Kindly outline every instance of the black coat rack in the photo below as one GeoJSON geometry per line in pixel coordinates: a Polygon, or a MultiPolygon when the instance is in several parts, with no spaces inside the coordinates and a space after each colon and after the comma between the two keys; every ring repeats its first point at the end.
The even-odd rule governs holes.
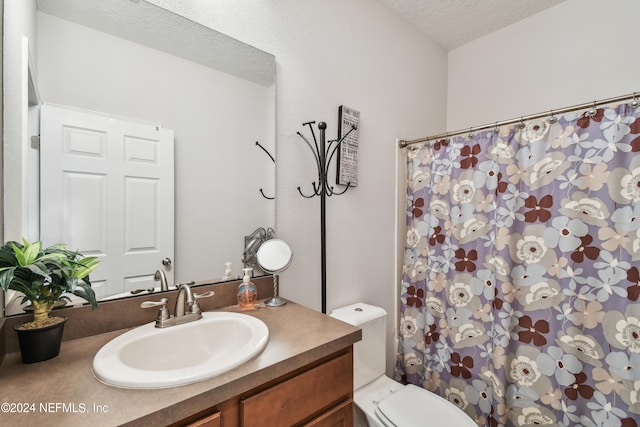
{"type": "Polygon", "coordinates": [[[326,313],[326,197],[344,194],[351,186],[350,181],[342,191],[336,192],[333,186],[329,186],[327,181],[329,166],[336,152],[344,140],[357,128],[354,126],[339,139],[328,141],[328,146],[325,142],[325,132],[327,126],[325,122],[318,123],[319,137],[319,142],[316,136],[313,126],[315,121],[303,123],[303,126],[309,127],[313,140],[313,144],[300,132],[297,133],[311,150],[315,158],[318,174],[318,182],[312,182],[313,192],[309,195],[303,194],[301,187],[297,187],[300,195],[306,198],[312,198],[316,196],[320,196],[320,216],[321,238],[321,283],[322,313],[326,313]]]}

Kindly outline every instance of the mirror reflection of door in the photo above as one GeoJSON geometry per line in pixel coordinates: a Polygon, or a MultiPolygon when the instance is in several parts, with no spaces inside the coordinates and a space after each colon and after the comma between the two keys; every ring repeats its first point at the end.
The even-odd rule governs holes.
{"type": "Polygon", "coordinates": [[[156,124],[53,105],[43,105],[41,115],[41,237],[44,244],[64,243],[86,255],[99,256],[101,264],[91,277],[97,295],[101,297],[139,289],[154,288],[154,271],[164,268],[169,283],[173,283],[172,270],[161,263],[164,258],[174,259],[174,147],[173,131],[162,128],[156,124]]]}
{"type": "MultiPolygon", "coordinates": [[[[146,1],[114,0],[4,0],[3,56],[4,192],[4,230],[6,240],[40,239],[38,126],[26,128],[28,107],[29,124],[39,125],[40,102],[69,106],[162,123],[175,132],[174,233],[176,237],[171,267],[175,283],[192,281],[218,283],[226,273],[226,261],[231,262],[232,277],[236,279],[241,271],[245,237],[260,227],[275,228],[275,203],[258,193],[261,187],[267,195],[275,195],[275,165],[255,144],[256,140],[271,152],[275,153],[275,57],[269,54],[146,1]],[[36,85],[41,97],[27,100],[27,63],[34,66],[30,83],[36,85]]],[[[7,308],[6,315],[17,313],[7,308]]]]}

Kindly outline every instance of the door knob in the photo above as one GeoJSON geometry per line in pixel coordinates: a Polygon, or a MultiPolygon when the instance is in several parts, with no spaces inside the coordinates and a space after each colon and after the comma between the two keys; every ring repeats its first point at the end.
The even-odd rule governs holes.
{"type": "Polygon", "coordinates": [[[167,257],[168,258],[164,258],[161,262],[164,266],[170,266],[172,263],[171,259],[167,257]]]}

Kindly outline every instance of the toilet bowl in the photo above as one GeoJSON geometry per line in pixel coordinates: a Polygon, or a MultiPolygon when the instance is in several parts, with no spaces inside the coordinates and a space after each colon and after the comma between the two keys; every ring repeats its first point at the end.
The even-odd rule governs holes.
{"type": "Polygon", "coordinates": [[[330,316],[362,328],[362,340],[354,345],[354,401],[356,405],[355,426],[386,427],[438,427],[442,426],[469,427],[477,427],[476,423],[460,409],[447,400],[427,390],[411,384],[403,385],[393,380],[385,375],[386,365],[385,361],[386,313],[382,308],[362,303],[358,303],[333,310],[330,316]]]}

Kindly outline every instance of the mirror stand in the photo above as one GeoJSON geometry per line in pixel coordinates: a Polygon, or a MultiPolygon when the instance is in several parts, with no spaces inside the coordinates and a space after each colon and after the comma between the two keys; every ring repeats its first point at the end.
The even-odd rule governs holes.
{"type": "Polygon", "coordinates": [[[286,300],[285,300],[279,296],[278,275],[277,273],[273,273],[273,297],[265,301],[265,305],[271,307],[278,307],[286,304],[286,300]]]}
{"type": "Polygon", "coordinates": [[[286,300],[279,296],[278,274],[286,269],[290,264],[293,255],[290,248],[287,243],[279,239],[270,239],[263,243],[258,250],[256,256],[259,266],[265,271],[273,274],[273,281],[274,285],[273,292],[273,297],[265,301],[265,305],[271,307],[277,307],[286,304],[286,300]]]}

